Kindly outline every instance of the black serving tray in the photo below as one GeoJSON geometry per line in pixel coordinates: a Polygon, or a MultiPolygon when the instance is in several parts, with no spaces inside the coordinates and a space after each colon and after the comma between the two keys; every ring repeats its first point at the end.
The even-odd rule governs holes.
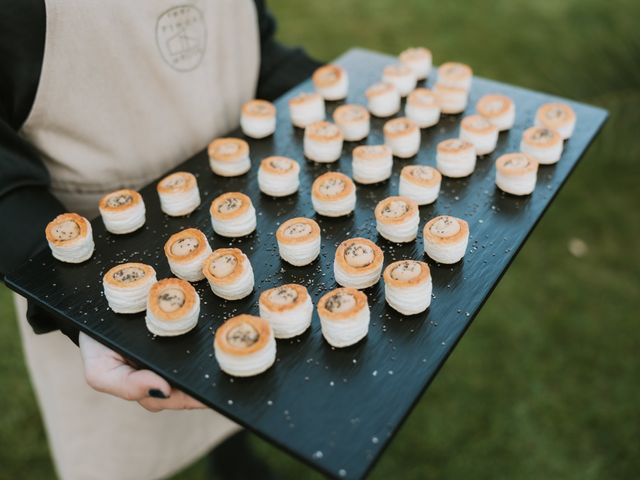
{"type": "MultiPolygon", "coordinates": [[[[391,180],[372,186],[357,186],[357,210],[346,218],[332,219],[315,216],[309,197],[312,179],[331,169],[351,175],[351,151],[359,142],[346,142],[341,159],[333,164],[316,164],[303,158],[302,131],[290,125],[287,101],[297,93],[314,89],[308,79],[277,100],[278,128],[274,136],[263,140],[249,140],[253,169],[243,176],[226,180],[211,173],[206,152],[199,153],[176,168],[196,174],[204,202],[189,218],[169,218],[161,212],[154,183],[141,190],[147,207],[147,223],[141,231],[120,237],[106,232],[100,218],[92,222],[96,247],[93,259],[80,265],[61,264],[45,249],[5,279],[11,288],[56,315],[73,320],[79,328],[137,363],[155,371],[186,392],[331,477],[361,478],[365,476],[437,373],[607,118],[605,110],[564,99],[577,113],[577,127],[557,165],[540,167],[535,193],[523,199],[508,195],[496,189],[494,161],[503,153],[518,151],[522,132],[531,125],[538,105],[559,98],[475,77],[466,113],[472,113],[477,99],[485,93],[502,92],[516,101],[517,117],[514,128],[500,135],[496,151],[478,160],[475,173],[466,179],[444,179],[439,199],[433,205],[420,208],[421,220],[419,240],[403,245],[392,244],[377,235],[372,209],[381,198],[397,194],[400,168],[411,163],[435,165],[435,145],[441,140],[457,136],[461,115],[443,117],[438,125],[422,131],[422,146],[416,158],[395,161],[391,180]],[[385,265],[404,257],[428,261],[433,279],[433,301],[427,313],[405,318],[385,305],[382,281],[366,291],[371,308],[371,325],[367,338],[351,348],[333,349],[323,339],[316,313],[310,330],[296,339],[277,342],[277,362],[268,372],[250,379],[233,379],[220,371],[213,356],[212,333],[226,318],[242,312],[257,314],[260,291],[283,283],[296,282],[307,286],[315,302],[327,291],[336,287],[332,267],[335,248],[344,239],[361,235],[377,242],[385,253],[385,265]],[[171,275],[162,247],[170,235],[186,227],[198,227],[207,235],[213,248],[237,246],[249,256],[257,279],[254,293],[242,301],[226,302],[214,296],[205,280],[195,285],[203,303],[198,328],[182,337],[154,339],[145,328],[144,315],[117,315],[108,308],[102,292],[102,276],[109,267],[124,261],[140,261],[153,265],[161,279],[171,275]],[[471,234],[467,253],[462,262],[452,266],[437,265],[423,253],[422,228],[428,219],[441,214],[451,214],[468,220],[471,234]],[[308,267],[295,268],[279,259],[274,233],[280,223],[296,215],[316,218],[322,230],[321,258],[308,267]],[[230,241],[213,233],[208,209],[212,199],[225,191],[242,191],[251,197],[258,213],[258,230],[246,238],[230,241]],[[259,193],[256,174],[260,159],[273,154],[291,156],[302,164],[300,192],[284,199],[274,199],[259,193]]],[[[350,73],[349,102],[365,104],[364,90],[379,79],[384,66],[395,61],[393,57],[362,50],[351,50],[336,61],[350,73]]],[[[367,144],[382,144],[382,120],[374,118],[367,144]]],[[[344,102],[327,103],[329,119],[335,107],[344,102]]],[[[229,135],[244,136],[238,130],[229,135]]]]}

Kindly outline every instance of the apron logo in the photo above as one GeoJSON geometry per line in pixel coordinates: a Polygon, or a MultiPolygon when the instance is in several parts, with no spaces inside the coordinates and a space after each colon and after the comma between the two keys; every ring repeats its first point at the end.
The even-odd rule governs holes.
{"type": "Polygon", "coordinates": [[[156,41],[162,57],[166,63],[176,70],[183,72],[190,71],[198,67],[204,55],[206,47],[206,29],[203,15],[201,11],[192,5],[184,5],[169,9],[158,18],[156,29],[156,41]]]}

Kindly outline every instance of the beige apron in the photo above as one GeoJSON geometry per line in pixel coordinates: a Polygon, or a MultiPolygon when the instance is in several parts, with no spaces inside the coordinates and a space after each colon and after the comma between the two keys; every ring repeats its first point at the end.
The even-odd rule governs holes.
{"type": "MultiPolygon", "coordinates": [[[[52,192],[71,210],[93,218],[97,212],[97,200],[106,192],[123,187],[139,188],[200,150],[213,138],[238,125],[241,104],[252,97],[256,86],[259,57],[258,25],[253,0],[46,0],[46,39],[43,67],[35,102],[21,134],[38,149],[52,177],[52,192]]],[[[15,298],[27,361],[39,401],[58,474],[65,479],[148,479],[164,477],[185,466],[239,427],[210,410],[150,413],[137,404],[95,392],[85,384],[79,350],[59,333],[35,336],[25,321],[25,300],[15,298]]]]}

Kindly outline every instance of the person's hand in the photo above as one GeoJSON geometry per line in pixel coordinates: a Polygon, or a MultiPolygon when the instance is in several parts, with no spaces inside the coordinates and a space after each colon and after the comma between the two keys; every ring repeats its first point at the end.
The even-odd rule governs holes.
{"type": "Polygon", "coordinates": [[[81,332],[79,336],[79,345],[84,365],[86,382],[96,391],[107,393],[126,400],[136,401],[147,410],[155,412],[167,409],[175,410],[205,408],[206,406],[179,390],[173,389],[167,381],[150,370],[138,370],[129,365],[122,356],[81,332]]]}

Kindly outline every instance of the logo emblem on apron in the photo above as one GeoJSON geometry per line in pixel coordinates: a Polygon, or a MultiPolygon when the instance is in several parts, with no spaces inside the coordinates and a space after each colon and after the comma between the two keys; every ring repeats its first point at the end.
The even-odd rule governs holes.
{"type": "Polygon", "coordinates": [[[204,55],[206,47],[206,28],[202,12],[197,8],[191,5],[184,5],[171,8],[162,14],[158,19],[156,27],[156,39],[159,51],[165,62],[177,71],[190,71],[198,67],[204,55]]]}

